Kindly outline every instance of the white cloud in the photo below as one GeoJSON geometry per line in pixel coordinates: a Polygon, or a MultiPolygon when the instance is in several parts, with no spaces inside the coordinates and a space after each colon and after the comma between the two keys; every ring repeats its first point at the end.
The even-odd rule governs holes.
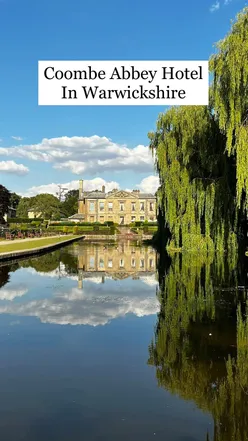
{"type": "Polygon", "coordinates": [[[4,173],[11,173],[19,175],[24,175],[28,173],[29,171],[29,169],[27,167],[22,164],[17,164],[16,162],[12,161],[0,161],[0,171],[4,173]]]}
{"type": "Polygon", "coordinates": [[[87,290],[84,294],[84,291],[75,287],[61,291],[55,291],[52,297],[36,299],[16,303],[0,304],[0,313],[22,316],[36,316],[42,323],[53,323],[63,325],[69,324],[74,325],[87,325],[94,326],[105,325],[118,318],[123,317],[128,314],[133,314],[140,317],[157,314],[159,310],[159,303],[156,297],[155,283],[145,288],[138,285],[136,290],[130,289],[129,291],[123,287],[123,292],[114,290],[115,284],[108,285],[105,292],[100,290],[96,290],[92,284],[88,282],[87,290]]]}
{"type": "Polygon", "coordinates": [[[117,171],[128,170],[142,173],[152,171],[154,167],[154,161],[148,146],[139,145],[132,149],[124,145],[117,144],[105,137],[100,137],[95,135],[90,137],[64,137],[47,139],[43,139],[41,143],[32,145],[26,145],[14,146],[7,148],[0,148],[0,155],[24,158],[31,160],[52,163],[54,168],[61,170],[67,170],[78,175],[86,172],[89,174],[102,173],[105,171],[117,171]]]}
{"type": "MultiPolygon", "coordinates": [[[[58,191],[59,185],[70,190],[79,189],[79,180],[74,180],[66,183],[57,183],[46,184],[38,186],[34,186],[30,188],[25,192],[22,195],[26,197],[30,197],[39,194],[43,193],[47,193],[55,195],[58,191]]],[[[114,189],[120,189],[120,184],[115,181],[107,181],[99,177],[97,177],[91,180],[84,180],[84,191],[101,190],[104,185],[107,193],[108,192],[114,189]]],[[[159,180],[158,176],[151,175],[143,179],[138,185],[134,186],[141,191],[147,193],[151,193],[155,194],[156,191],[159,186],[159,180]]],[[[125,189],[128,191],[132,191],[132,189],[125,189]]]]}
{"type": "Polygon", "coordinates": [[[10,286],[8,285],[0,289],[0,300],[5,300],[12,301],[17,297],[21,297],[28,293],[28,288],[25,286],[16,286],[13,284],[10,286]]]}
{"type": "MultiPolygon", "coordinates": [[[[48,193],[56,195],[56,192],[58,192],[58,185],[62,185],[63,188],[67,188],[69,192],[69,190],[79,189],[79,180],[75,180],[66,183],[58,184],[53,183],[44,185],[34,186],[29,189],[22,195],[28,197],[34,196],[38,194],[44,193],[48,193]]],[[[97,190],[101,190],[103,185],[104,185],[107,192],[115,189],[119,189],[120,187],[118,183],[114,181],[107,181],[99,177],[89,180],[84,180],[84,190],[86,191],[97,190]]]]}
{"type": "Polygon", "coordinates": [[[221,2],[217,1],[215,3],[211,5],[210,10],[210,12],[214,12],[220,9],[220,3],[221,2]]]}
{"type": "Polygon", "coordinates": [[[227,5],[233,1],[231,0],[224,0],[224,5],[227,5]]]}
{"type": "Polygon", "coordinates": [[[18,136],[11,136],[11,138],[18,141],[22,141],[24,139],[22,137],[18,136]]]}
{"type": "Polygon", "coordinates": [[[141,192],[150,193],[156,194],[155,193],[159,186],[159,178],[160,177],[151,175],[143,179],[140,184],[136,185],[137,188],[140,189],[141,192]]]}

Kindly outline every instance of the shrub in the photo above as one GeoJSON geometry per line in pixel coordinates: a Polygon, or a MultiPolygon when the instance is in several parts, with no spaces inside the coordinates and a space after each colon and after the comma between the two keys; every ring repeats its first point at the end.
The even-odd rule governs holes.
{"type": "MultiPolygon", "coordinates": [[[[9,223],[13,223],[17,224],[22,223],[31,223],[35,220],[34,219],[26,218],[8,218],[7,221],[9,223]]],[[[37,217],[37,221],[41,222],[40,223],[44,221],[44,219],[38,218],[37,217]]]]}
{"type": "Polygon", "coordinates": [[[103,225],[110,226],[114,226],[114,222],[112,221],[107,221],[103,223],[105,224],[103,225]]]}
{"type": "Polygon", "coordinates": [[[64,226],[63,229],[63,233],[67,234],[68,232],[68,227],[64,226]]]}
{"type": "Polygon", "coordinates": [[[73,229],[73,234],[76,235],[79,233],[79,230],[77,226],[74,226],[73,229]]]}

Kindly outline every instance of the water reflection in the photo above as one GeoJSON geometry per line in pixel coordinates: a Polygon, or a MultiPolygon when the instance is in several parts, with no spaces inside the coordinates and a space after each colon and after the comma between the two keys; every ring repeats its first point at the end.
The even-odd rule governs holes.
{"type": "Polygon", "coordinates": [[[214,432],[213,437],[207,432],[204,439],[218,441],[243,441],[248,439],[248,416],[247,411],[248,395],[248,310],[246,306],[247,290],[247,278],[244,263],[235,268],[234,262],[230,259],[219,256],[203,256],[188,254],[180,255],[176,254],[172,258],[169,269],[165,277],[165,262],[160,262],[160,288],[158,296],[160,303],[160,312],[153,341],[149,348],[149,364],[155,366],[158,385],[186,400],[193,400],[200,409],[212,414],[214,421],[214,432]]]}
{"type": "Polygon", "coordinates": [[[117,245],[85,244],[81,243],[67,249],[54,252],[35,259],[30,259],[20,263],[13,267],[2,267],[1,270],[2,287],[0,291],[0,313],[22,316],[36,316],[44,323],[99,326],[108,324],[111,320],[130,314],[140,317],[157,313],[159,309],[159,304],[154,294],[157,284],[155,269],[156,265],[156,252],[150,247],[138,247],[128,243],[121,243],[117,245]],[[49,283],[49,279],[54,279],[55,284],[46,286],[44,293],[44,282],[49,283]],[[11,280],[9,280],[9,271],[11,271],[11,280]],[[39,284],[41,289],[36,289],[39,284]],[[12,273],[18,269],[17,273],[12,273]],[[63,280],[63,284],[58,282],[63,280]]]}
{"type": "MultiPolygon", "coordinates": [[[[204,304],[205,292],[193,294],[201,282],[193,283],[194,278],[181,260],[168,267],[166,274],[162,262],[158,262],[159,273],[156,272],[157,258],[155,251],[150,247],[139,247],[129,243],[102,245],[81,242],[49,254],[0,267],[0,322],[1,366],[0,387],[1,391],[0,410],[0,438],[7,441],[74,441],[79,440],[96,441],[125,440],[146,441],[203,441],[212,423],[211,415],[198,409],[188,400],[196,397],[192,376],[199,366],[199,381],[207,374],[203,371],[211,356],[214,364],[219,360],[213,356],[214,346],[203,352],[205,332],[201,327],[214,325],[219,318],[215,303],[215,282],[204,304]],[[184,283],[193,289],[184,291],[186,310],[183,311],[183,296],[180,300],[178,311],[173,311],[177,305],[173,299],[184,283]],[[148,346],[161,308],[154,342],[150,346],[150,363],[156,367],[147,366],[148,346]],[[187,361],[188,351],[187,344],[193,346],[192,354],[199,354],[199,360],[187,361]],[[198,330],[193,332],[192,322],[201,328],[202,340],[200,344],[198,330]],[[170,391],[180,392],[183,388],[183,398],[176,397],[170,391]],[[168,389],[157,387],[156,370],[160,384],[168,389]],[[176,289],[173,280],[178,284],[176,289]]],[[[230,336],[227,335],[223,355],[229,351],[230,336]]],[[[232,308],[226,307],[223,318],[228,321],[228,315],[232,308]]],[[[221,378],[225,378],[223,359],[219,364],[221,368],[221,378]]],[[[211,282],[211,274],[201,276],[211,282]]],[[[216,353],[221,351],[216,338],[216,353]]],[[[201,409],[209,411],[210,407],[201,405],[201,409]]],[[[236,332],[230,332],[234,342],[236,332]]],[[[209,377],[205,381],[207,394],[209,377]]],[[[216,381],[216,375],[212,375],[212,382],[216,381]]],[[[199,274],[198,268],[194,274],[199,274]]]]}

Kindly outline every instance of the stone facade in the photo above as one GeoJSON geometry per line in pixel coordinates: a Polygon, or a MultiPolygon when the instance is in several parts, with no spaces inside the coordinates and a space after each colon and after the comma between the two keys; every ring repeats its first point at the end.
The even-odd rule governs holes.
{"type": "Polygon", "coordinates": [[[136,221],[141,221],[156,222],[156,199],[155,195],[147,193],[141,193],[140,191],[136,190],[129,192],[121,190],[113,190],[107,193],[105,191],[105,187],[103,186],[101,191],[96,190],[89,192],[85,192],[83,189],[83,181],[81,180],[79,184],[79,191],[78,214],[72,217],[74,218],[78,217],[85,222],[98,222],[102,223],[109,221],[122,225],[127,225],[136,221]]]}

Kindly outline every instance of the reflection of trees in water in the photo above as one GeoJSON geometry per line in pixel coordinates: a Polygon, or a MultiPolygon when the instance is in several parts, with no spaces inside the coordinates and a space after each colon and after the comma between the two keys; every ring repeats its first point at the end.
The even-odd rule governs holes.
{"type": "Polygon", "coordinates": [[[60,259],[60,254],[59,250],[56,250],[56,251],[42,255],[36,258],[31,258],[20,262],[20,267],[26,268],[30,267],[35,269],[38,272],[50,272],[56,270],[59,265],[60,259]]]}
{"type": "Polygon", "coordinates": [[[0,267],[0,288],[4,286],[7,282],[8,283],[10,276],[9,277],[10,267],[8,266],[4,266],[0,267]]]}
{"type": "Polygon", "coordinates": [[[65,250],[57,250],[52,252],[36,258],[31,258],[20,262],[20,266],[24,268],[32,267],[38,272],[42,272],[46,273],[54,271],[60,267],[60,263],[64,264],[63,270],[68,274],[77,274],[77,258],[69,253],[65,250]]]}
{"type": "MultiPolygon", "coordinates": [[[[235,270],[235,263],[230,260],[212,256],[185,254],[178,254],[173,256],[167,275],[163,278],[163,272],[160,276],[160,290],[158,294],[161,307],[154,339],[149,348],[149,364],[154,365],[159,385],[187,400],[194,400],[198,407],[205,411],[211,412],[215,422],[214,441],[243,441],[248,439],[248,320],[244,306],[244,297],[237,288],[240,278],[235,270]]],[[[159,267],[161,272],[164,264],[160,262],[159,267]]]]}
{"type": "Polygon", "coordinates": [[[6,284],[9,282],[10,278],[10,272],[13,272],[17,270],[18,268],[18,264],[8,264],[0,266],[0,288],[1,288],[6,284]]]}

